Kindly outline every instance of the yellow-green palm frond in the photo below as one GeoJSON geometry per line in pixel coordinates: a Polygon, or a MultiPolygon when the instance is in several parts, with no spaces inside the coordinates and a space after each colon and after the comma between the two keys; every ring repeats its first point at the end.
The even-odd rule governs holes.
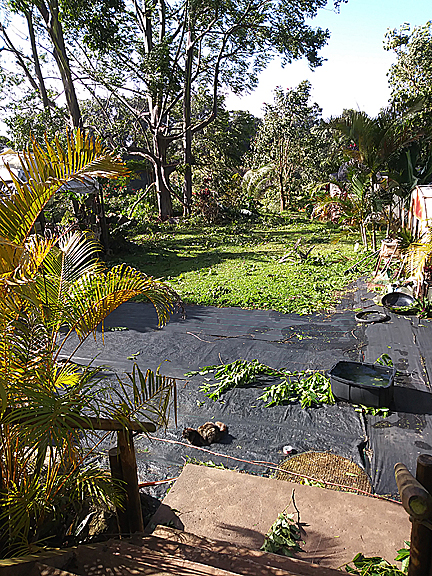
{"type": "Polygon", "coordinates": [[[69,292],[65,297],[65,308],[68,314],[65,320],[71,329],[76,330],[78,337],[82,340],[95,330],[98,325],[113,311],[119,306],[133,297],[140,295],[144,295],[152,302],[156,309],[160,325],[164,325],[167,321],[174,308],[173,303],[178,300],[177,294],[163,282],[154,279],[124,264],[120,264],[103,273],[83,275],[77,282],[70,286],[69,292]]]}
{"type": "Polygon", "coordinates": [[[108,406],[109,416],[117,420],[124,425],[130,420],[151,422],[158,427],[167,427],[169,419],[171,405],[177,422],[177,391],[175,379],[160,374],[159,367],[156,372],[148,369],[144,375],[137,364],[134,364],[132,373],[127,375],[128,381],[124,382],[117,375],[119,389],[113,389],[108,406]]]}
{"type": "Polygon", "coordinates": [[[45,238],[34,235],[29,237],[24,245],[17,245],[3,238],[0,238],[0,277],[2,282],[10,286],[16,286],[34,281],[40,266],[55,243],[55,239],[45,238]]]}
{"type": "Polygon", "coordinates": [[[69,231],[59,238],[57,244],[46,254],[41,272],[37,279],[37,283],[40,300],[43,304],[43,311],[46,325],[52,329],[54,338],[61,324],[73,322],[74,314],[67,295],[71,286],[86,275],[94,275],[103,274],[104,269],[97,257],[98,244],[90,235],[77,231],[69,231]]]}
{"type": "Polygon", "coordinates": [[[115,178],[126,175],[128,171],[124,163],[116,158],[102,147],[100,140],[78,130],[75,136],[69,133],[67,148],[63,149],[58,140],[51,144],[47,140],[47,149],[46,153],[33,139],[26,152],[19,155],[22,168],[26,181],[22,181],[9,169],[13,185],[8,187],[8,193],[0,199],[0,235],[12,242],[18,244],[22,244],[29,234],[39,214],[53,194],[63,185],[73,179],[102,176],[109,178],[115,178]]]}

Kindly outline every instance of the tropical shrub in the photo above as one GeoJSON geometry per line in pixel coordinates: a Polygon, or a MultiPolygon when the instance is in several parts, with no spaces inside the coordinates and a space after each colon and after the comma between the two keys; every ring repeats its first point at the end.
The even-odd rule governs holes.
{"type": "Polygon", "coordinates": [[[114,418],[126,425],[127,420],[144,418],[157,424],[166,424],[175,383],[158,375],[143,376],[137,367],[128,381],[117,386],[115,391],[97,381],[98,369],[78,366],[71,355],[62,357],[65,343],[75,333],[80,345],[114,309],[134,295],[145,294],[155,305],[161,324],[167,320],[175,295],[167,286],[122,263],[108,270],[97,258],[97,246],[89,234],[76,230],[69,230],[57,235],[40,236],[33,233],[36,218],[54,193],[69,180],[86,176],[116,178],[126,173],[126,167],[102,147],[99,141],[78,131],[75,136],[67,135],[67,148],[62,148],[58,140],[52,143],[47,142],[45,151],[34,140],[20,159],[27,181],[21,181],[12,174],[13,185],[0,200],[0,557],[19,555],[33,550],[40,544],[60,545],[79,532],[90,505],[108,505],[119,500],[121,492],[112,482],[107,472],[88,460],[98,441],[90,429],[95,416],[114,418]]]}

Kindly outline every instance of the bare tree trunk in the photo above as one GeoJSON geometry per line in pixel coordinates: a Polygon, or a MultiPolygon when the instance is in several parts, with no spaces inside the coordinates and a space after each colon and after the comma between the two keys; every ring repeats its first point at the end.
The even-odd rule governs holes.
{"type": "Polygon", "coordinates": [[[371,240],[372,244],[372,249],[375,253],[376,249],[376,233],[375,222],[372,220],[371,226],[372,230],[372,236],[371,240]]]}
{"type": "Polygon", "coordinates": [[[364,222],[361,222],[360,224],[360,228],[362,240],[364,246],[367,251],[368,248],[368,244],[367,235],[366,226],[364,222]]]}
{"type": "Polygon", "coordinates": [[[40,64],[39,58],[37,50],[36,41],[32,16],[30,10],[26,10],[25,15],[27,22],[31,46],[35,71],[38,80],[40,97],[41,97],[44,109],[49,111],[51,106],[55,107],[54,103],[50,102],[47,92],[44,80],[41,69],[40,64]]]}
{"type": "Polygon", "coordinates": [[[283,176],[282,170],[279,170],[279,174],[278,175],[279,179],[280,199],[280,211],[282,212],[286,210],[286,199],[284,187],[283,176]]]}
{"type": "Polygon", "coordinates": [[[159,216],[161,220],[166,220],[172,216],[172,204],[170,191],[166,185],[164,176],[163,172],[165,168],[159,162],[155,167],[155,177],[157,193],[158,206],[159,216]]]}
{"type": "Polygon", "coordinates": [[[153,161],[158,204],[159,216],[161,220],[166,220],[172,216],[172,206],[171,191],[169,187],[169,168],[166,162],[166,153],[168,145],[168,140],[159,134],[156,134],[154,138],[154,143],[155,157],[153,161]]]}
{"type": "Polygon", "coordinates": [[[62,26],[59,17],[58,0],[48,0],[49,10],[43,1],[37,6],[46,24],[49,35],[53,45],[53,55],[56,61],[60,74],[65,93],[68,108],[72,123],[75,128],[82,127],[82,119],[78,101],[76,94],[71,72],[69,61],[66,50],[62,26]]]}
{"type": "Polygon", "coordinates": [[[193,52],[193,47],[191,41],[191,32],[189,29],[188,36],[188,41],[186,51],[185,81],[183,99],[183,127],[184,135],[183,139],[185,172],[184,172],[183,195],[184,206],[183,211],[183,216],[189,216],[191,212],[192,196],[192,143],[191,120],[191,83],[193,52]]]}

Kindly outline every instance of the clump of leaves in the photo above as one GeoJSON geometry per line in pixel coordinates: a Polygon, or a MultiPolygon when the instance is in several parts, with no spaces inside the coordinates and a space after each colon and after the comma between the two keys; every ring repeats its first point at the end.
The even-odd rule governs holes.
{"type": "Polygon", "coordinates": [[[387,354],[385,353],[380,356],[377,359],[375,363],[378,364],[385,366],[393,367],[394,366],[392,358],[387,354]]]}
{"type": "Polygon", "coordinates": [[[329,378],[319,371],[306,370],[301,372],[291,372],[284,369],[279,370],[263,364],[257,360],[247,361],[240,359],[228,364],[206,366],[197,371],[192,371],[185,374],[186,376],[201,375],[213,373],[216,383],[205,383],[200,389],[209,398],[215,401],[220,399],[221,395],[228,390],[237,387],[245,386],[257,382],[260,376],[268,376],[272,378],[279,378],[279,382],[265,388],[264,394],[258,398],[268,402],[267,406],[279,405],[289,402],[300,401],[302,408],[310,407],[314,405],[329,404],[334,404],[335,400],[331,390],[329,378]]]}
{"type": "Polygon", "coordinates": [[[335,403],[335,399],[331,389],[330,380],[326,375],[318,371],[307,370],[298,372],[279,371],[282,378],[281,382],[275,384],[264,389],[264,393],[258,398],[268,403],[266,406],[280,405],[289,402],[300,401],[301,407],[306,408],[315,405],[327,404],[331,405],[335,403]]]}
{"type": "Polygon", "coordinates": [[[215,401],[220,399],[222,393],[230,389],[247,385],[255,382],[259,375],[266,375],[273,376],[275,372],[273,368],[259,363],[256,359],[249,362],[241,359],[228,364],[206,366],[197,371],[186,372],[185,376],[202,375],[214,373],[214,379],[220,381],[216,383],[206,383],[200,389],[209,398],[215,401]]]}
{"type": "Polygon", "coordinates": [[[194,458],[195,457],[186,456],[185,458],[184,456],[185,465],[188,464],[193,464],[207,467],[216,468],[224,470],[232,470],[221,463],[219,464],[218,464],[212,461],[213,460],[204,461],[194,458]]]}
{"type": "Polygon", "coordinates": [[[390,409],[388,408],[376,408],[368,406],[362,405],[353,405],[355,411],[360,413],[367,414],[375,416],[381,416],[382,418],[386,418],[388,417],[390,413],[390,409]]]}
{"type": "Polygon", "coordinates": [[[301,540],[301,534],[299,525],[294,519],[294,514],[289,514],[283,511],[272,525],[265,537],[265,541],[261,548],[264,551],[291,557],[297,552],[302,551],[300,543],[304,543],[301,540]]]}
{"type": "Polygon", "coordinates": [[[398,561],[402,561],[401,570],[381,557],[366,557],[360,553],[356,555],[350,564],[354,566],[345,565],[346,572],[360,576],[404,576],[408,573],[409,553],[409,548],[410,543],[406,541],[405,543],[408,547],[398,550],[398,554],[395,560],[398,561]]]}
{"type": "Polygon", "coordinates": [[[416,299],[416,310],[419,318],[427,318],[432,316],[432,302],[427,299],[428,298],[424,298],[420,299],[416,299]]]}

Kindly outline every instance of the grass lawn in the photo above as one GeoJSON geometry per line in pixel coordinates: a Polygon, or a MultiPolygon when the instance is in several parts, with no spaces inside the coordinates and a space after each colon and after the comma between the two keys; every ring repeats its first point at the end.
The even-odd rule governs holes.
{"type": "Polygon", "coordinates": [[[185,303],[190,303],[223,307],[234,306],[249,308],[272,309],[283,312],[309,313],[331,308],[337,300],[338,292],[344,289],[358,274],[344,272],[365,255],[355,253],[353,247],[358,238],[354,235],[342,237],[340,229],[329,223],[323,223],[294,215],[289,218],[276,218],[271,222],[253,223],[249,222],[224,225],[165,225],[155,232],[138,235],[132,238],[134,246],[128,253],[119,255],[120,259],[154,277],[164,279],[179,293],[185,303]],[[285,263],[278,262],[294,245],[300,238],[302,250],[315,246],[305,263],[293,254],[285,263]]]}

